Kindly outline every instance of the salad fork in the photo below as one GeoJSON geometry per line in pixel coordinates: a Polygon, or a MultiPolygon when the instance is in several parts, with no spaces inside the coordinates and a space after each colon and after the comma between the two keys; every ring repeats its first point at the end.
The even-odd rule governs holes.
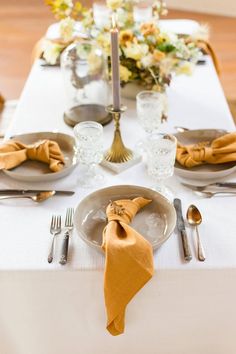
{"type": "Polygon", "coordinates": [[[69,241],[70,234],[73,229],[73,221],[74,209],[72,208],[67,208],[66,214],[65,225],[66,230],[64,235],[62,247],[62,252],[59,263],[63,265],[67,263],[67,257],[68,253],[69,241]]]}
{"type": "Polygon", "coordinates": [[[50,232],[53,236],[52,244],[51,245],[50,252],[48,256],[48,263],[51,263],[53,261],[54,251],[55,239],[56,235],[58,235],[61,231],[61,217],[60,215],[54,216],[56,215],[53,215],[51,221],[50,232]]]}

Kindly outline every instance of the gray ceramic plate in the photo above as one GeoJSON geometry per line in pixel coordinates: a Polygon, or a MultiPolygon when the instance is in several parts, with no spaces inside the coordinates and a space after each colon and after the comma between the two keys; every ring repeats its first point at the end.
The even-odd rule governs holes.
{"type": "MultiPolygon", "coordinates": [[[[175,173],[183,178],[201,180],[219,178],[226,176],[236,171],[236,163],[229,163],[213,165],[211,164],[206,164],[201,166],[197,166],[189,169],[182,166],[177,162],[175,164],[175,173]]],[[[175,134],[176,137],[181,144],[189,145],[190,144],[196,144],[203,141],[211,141],[227,133],[225,130],[207,129],[203,129],[201,130],[191,130],[175,134]]]]}
{"type": "Polygon", "coordinates": [[[39,140],[49,139],[56,141],[59,145],[62,151],[65,160],[65,164],[62,170],[58,172],[52,172],[49,168],[47,164],[36,161],[26,161],[20,165],[13,169],[9,170],[4,170],[3,172],[10,177],[18,180],[30,182],[37,182],[52,181],[63,177],[67,175],[75,168],[77,163],[76,161],[74,148],[75,144],[75,139],[71,136],[63,133],[43,132],[39,132],[35,133],[16,135],[10,139],[22,141],[22,143],[31,144],[39,140]]]}
{"type": "Polygon", "coordinates": [[[149,241],[155,249],[161,246],[169,237],[175,228],[176,220],[176,214],[173,206],[165,197],[154,191],[144,187],[127,185],[120,185],[106,188],[94,192],[81,201],[77,208],[76,208],[74,220],[77,233],[87,244],[101,251],[102,237],[103,230],[106,225],[106,216],[105,211],[107,206],[111,200],[130,199],[140,196],[153,200],[150,204],[141,209],[134,219],[131,225],[149,241]]]}

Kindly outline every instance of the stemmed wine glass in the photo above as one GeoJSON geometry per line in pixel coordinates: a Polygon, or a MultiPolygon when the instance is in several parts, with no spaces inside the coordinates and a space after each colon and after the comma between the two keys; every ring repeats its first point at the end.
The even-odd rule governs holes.
{"type": "Polygon", "coordinates": [[[100,173],[98,173],[98,165],[103,159],[103,126],[99,123],[91,121],[86,121],[78,124],[74,127],[74,132],[76,139],[76,148],[77,158],[79,162],[84,166],[84,170],[79,179],[80,186],[87,188],[92,187],[101,184],[104,180],[104,176],[100,173]]]}
{"type": "Polygon", "coordinates": [[[162,94],[154,91],[142,91],[136,96],[137,108],[137,114],[140,124],[146,133],[147,135],[146,139],[139,141],[136,145],[137,149],[141,152],[145,151],[146,147],[146,141],[148,141],[150,136],[151,135],[159,131],[160,126],[162,122],[163,108],[163,99],[162,94]]]}
{"type": "Polygon", "coordinates": [[[171,190],[165,185],[165,180],[173,175],[174,171],[175,157],[176,157],[177,139],[172,135],[159,133],[151,136],[147,143],[147,158],[148,174],[154,179],[155,183],[152,188],[162,194],[168,199],[173,200],[173,194],[171,190]]]}

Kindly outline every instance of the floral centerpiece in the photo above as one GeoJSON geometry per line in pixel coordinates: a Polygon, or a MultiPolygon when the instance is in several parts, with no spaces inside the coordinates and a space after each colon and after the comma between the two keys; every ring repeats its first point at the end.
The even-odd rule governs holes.
{"type": "MultiPolygon", "coordinates": [[[[134,8],[140,0],[107,0],[106,3],[111,15],[115,11],[120,31],[119,37],[120,45],[120,73],[122,86],[132,82],[144,88],[163,92],[170,83],[173,73],[180,74],[191,74],[194,65],[200,57],[201,53],[194,40],[187,36],[180,36],[160,29],[158,20],[161,15],[165,15],[167,11],[165,3],[159,0],[153,2],[152,7],[152,18],[146,22],[139,22],[135,21],[134,8]]],[[[52,41],[46,41],[43,55],[47,62],[55,64],[63,50],[72,42],[78,40],[82,37],[94,38],[108,56],[108,63],[110,63],[110,38],[111,18],[102,26],[98,27],[94,19],[93,10],[84,8],[80,2],[74,2],[71,0],[45,0],[50,7],[56,18],[60,20],[60,39],[52,41]],[[79,31],[76,30],[79,20],[82,25],[79,31]]]]}

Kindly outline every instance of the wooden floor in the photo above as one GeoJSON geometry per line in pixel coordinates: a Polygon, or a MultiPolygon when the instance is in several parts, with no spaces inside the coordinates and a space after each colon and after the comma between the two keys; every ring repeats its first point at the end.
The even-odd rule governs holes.
{"type": "MultiPolygon", "coordinates": [[[[43,0],[0,0],[0,91],[7,99],[19,97],[31,66],[31,55],[32,49],[36,41],[42,37],[50,23],[54,22],[54,19],[48,8],[44,5],[43,0]]],[[[236,37],[236,18],[207,15],[174,10],[170,10],[167,18],[184,18],[193,19],[203,23],[208,23],[211,30],[211,41],[220,60],[222,68],[221,80],[226,96],[231,99],[236,99],[236,47],[235,43],[236,37]]],[[[86,5],[90,2],[91,1],[86,1],[86,5]]]]}

